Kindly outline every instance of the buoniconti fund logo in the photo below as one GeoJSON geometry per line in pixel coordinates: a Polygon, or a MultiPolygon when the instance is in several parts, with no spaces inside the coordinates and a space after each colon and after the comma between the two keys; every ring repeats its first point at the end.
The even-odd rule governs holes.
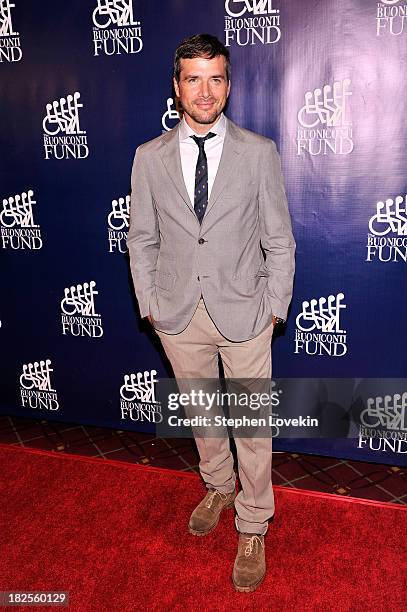
{"type": "Polygon", "coordinates": [[[376,6],[376,35],[379,36],[387,35],[394,36],[399,36],[406,32],[407,32],[407,3],[403,0],[382,0],[379,2],[375,2],[376,6]]]}
{"type": "Polygon", "coordinates": [[[0,215],[0,229],[3,249],[22,250],[39,250],[43,245],[40,226],[34,223],[33,207],[36,203],[33,190],[26,191],[3,199],[0,215]]]}
{"type": "Polygon", "coordinates": [[[161,403],[156,400],[156,396],[157,370],[151,370],[142,372],[132,373],[128,375],[124,375],[124,382],[120,389],[120,399],[121,419],[126,420],[144,422],[160,423],[163,418],[162,414],[161,403]]]}
{"type": "Polygon", "coordinates": [[[162,134],[170,130],[179,122],[180,118],[179,113],[175,107],[174,101],[172,97],[169,97],[166,102],[167,107],[165,111],[162,116],[162,129],[163,127],[162,134]]]}
{"type": "Polygon", "coordinates": [[[22,56],[21,42],[20,41],[19,33],[13,29],[11,9],[15,7],[15,4],[12,4],[10,0],[0,0],[0,63],[5,62],[16,62],[21,60],[22,56]]]}
{"type": "Polygon", "coordinates": [[[103,331],[101,315],[96,312],[95,303],[95,297],[98,293],[95,288],[96,284],[95,280],[89,283],[85,283],[65,288],[64,293],[64,297],[61,302],[61,313],[62,330],[64,335],[80,336],[85,337],[98,338],[103,336],[103,331]]]}
{"type": "Polygon", "coordinates": [[[347,340],[346,331],[341,328],[341,312],[347,307],[344,303],[344,293],[339,293],[336,295],[329,295],[328,298],[322,297],[308,301],[303,301],[302,306],[302,311],[296,316],[295,347],[295,353],[304,353],[308,355],[313,355],[335,357],[343,357],[347,352],[347,340]]]}
{"type": "Polygon", "coordinates": [[[50,410],[54,411],[59,409],[59,404],[56,390],[52,387],[51,378],[51,372],[53,372],[52,364],[50,359],[46,359],[38,362],[24,364],[22,373],[20,377],[20,393],[22,406],[42,410],[50,410]]]}
{"type": "Polygon", "coordinates": [[[335,81],[333,85],[325,84],[322,89],[318,88],[305,93],[305,102],[298,112],[297,117],[298,121],[297,134],[297,154],[300,155],[305,152],[312,156],[332,154],[347,155],[353,151],[353,140],[349,101],[352,94],[350,90],[351,79],[344,79],[339,81],[335,81]]]}
{"type": "Polygon", "coordinates": [[[371,397],[367,399],[366,405],[360,414],[359,441],[358,448],[368,448],[374,451],[391,451],[397,453],[407,453],[407,392],[402,392],[381,396],[371,397]]]}
{"type": "Polygon", "coordinates": [[[79,91],[58,99],[46,104],[46,114],[43,120],[43,129],[44,133],[43,137],[45,153],[45,159],[85,159],[89,154],[86,132],[80,128],[80,110],[84,105],[79,101],[81,96],[79,91]]]}
{"type": "Polygon", "coordinates": [[[123,254],[127,252],[126,239],[127,241],[127,232],[129,227],[130,205],[131,196],[127,195],[128,196],[112,200],[112,208],[107,217],[108,227],[108,233],[109,253],[119,252],[123,254]]]}
{"type": "Polygon", "coordinates": [[[397,262],[402,261],[407,264],[407,194],[405,195],[399,195],[394,198],[388,198],[384,201],[378,201],[376,205],[376,213],[369,219],[369,232],[367,238],[367,256],[366,261],[370,261],[377,260],[381,262],[397,262]]]}
{"type": "Polygon", "coordinates": [[[264,45],[277,43],[281,39],[280,16],[280,10],[273,6],[273,0],[225,0],[225,46],[230,46],[234,44],[240,46],[260,44],[264,45]]]}
{"type": "Polygon", "coordinates": [[[133,9],[133,0],[97,0],[97,5],[93,12],[92,16],[93,24],[93,34],[94,56],[104,55],[108,56],[126,54],[135,54],[140,52],[143,47],[143,43],[141,33],[141,22],[138,20],[134,20],[133,9]]]}

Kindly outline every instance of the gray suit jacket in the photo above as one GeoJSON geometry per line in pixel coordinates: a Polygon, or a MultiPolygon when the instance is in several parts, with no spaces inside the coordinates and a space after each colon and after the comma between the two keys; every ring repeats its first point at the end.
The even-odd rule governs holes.
{"type": "Polygon", "coordinates": [[[272,314],[285,319],[292,294],[295,246],[281,170],[280,160],[274,141],[243,129],[228,119],[222,155],[202,225],[198,221],[183,179],[177,126],[170,131],[138,147],[134,159],[131,181],[132,186],[130,220],[127,244],[129,251],[132,277],[141,317],[151,314],[155,328],[174,335],[185,329],[192,317],[202,293],[208,312],[221,333],[231,341],[244,341],[257,335],[271,323],[272,314]]]}

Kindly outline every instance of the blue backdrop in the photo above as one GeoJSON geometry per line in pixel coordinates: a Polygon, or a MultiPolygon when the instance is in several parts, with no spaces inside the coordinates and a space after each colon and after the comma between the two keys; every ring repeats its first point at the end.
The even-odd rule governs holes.
{"type": "Polygon", "coordinates": [[[132,289],[126,247],[131,166],[136,147],[177,124],[171,81],[174,49],[181,40],[200,31],[217,35],[231,49],[232,91],[227,113],[237,124],[275,139],[280,154],[297,246],[297,268],[293,300],[285,333],[273,341],[273,376],[278,377],[323,377],[355,379],[354,401],[363,403],[360,438],[328,440],[275,440],[275,448],[402,464],[407,454],[407,399],[405,381],[392,381],[406,376],[405,353],[407,334],[403,313],[406,305],[407,220],[406,207],[406,123],[407,87],[403,69],[407,58],[407,0],[166,0],[84,0],[58,1],[0,0],[1,183],[0,216],[1,289],[0,307],[1,375],[0,406],[2,413],[150,431],[154,426],[154,379],[170,375],[158,341],[139,317],[132,289]],[[123,400],[133,409],[132,418],[123,417],[123,400]],[[363,379],[378,379],[370,385],[363,379]]]}

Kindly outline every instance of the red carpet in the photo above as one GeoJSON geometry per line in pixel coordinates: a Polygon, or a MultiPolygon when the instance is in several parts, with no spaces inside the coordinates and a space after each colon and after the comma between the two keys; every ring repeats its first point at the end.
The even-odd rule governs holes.
{"type": "MultiPolygon", "coordinates": [[[[259,590],[251,594],[235,593],[230,578],[237,541],[231,509],[225,512],[216,530],[207,537],[193,537],[185,531],[189,514],[205,492],[197,476],[115,462],[0,445],[1,466],[0,590],[67,590],[70,598],[69,610],[80,612],[170,611],[270,610],[274,612],[333,611],[400,611],[407,608],[406,589],[406,571],[407,513],[404,507],[291,490],[276,487],[276,517],[266,537],[268,576],[259,590]]],[[[31,610],[52,609],[38,606],[8,609],[31,610]]]]}

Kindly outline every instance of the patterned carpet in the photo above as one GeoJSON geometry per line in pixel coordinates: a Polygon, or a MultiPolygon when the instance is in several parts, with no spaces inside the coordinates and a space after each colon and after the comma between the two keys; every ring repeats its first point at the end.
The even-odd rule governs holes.
{"type": "MultiPolygon", "coordinates": [[[[12,416],[0,416],[0,443],[16,445],[86,456],[118,460],[127,462],[174,469],[186,472],[198,472],[198,457],[194,441],[187,439],[161,439],[148,434],[35,419],[29,419],[12,416]]],[[[304,489],[360,498],[407,505],[407,468],[400,467],[287,452],[274,452],[273,457],[273,484],[299,489],[304,489]]]]}

